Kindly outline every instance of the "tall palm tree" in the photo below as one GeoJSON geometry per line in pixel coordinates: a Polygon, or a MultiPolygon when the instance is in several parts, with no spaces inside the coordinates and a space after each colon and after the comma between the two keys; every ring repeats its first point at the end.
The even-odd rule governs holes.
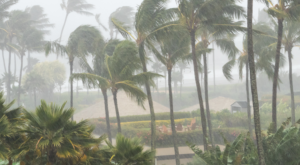
{"type": "Polygon", "coordinates": [[[65,19],[63,25],[60,36],[58,40],[59,44],[62,38],[63,33],[68,17],[72,12],[84,15],[94,15],[90,12],[88,12],[89,9],[93,9],[94,6],[93,5],[86,2],[86,0],[67,0],[67,2],[64,0],[62,0],[61,7],[62,9],[66,11],[65,19]]]}
{"type": "MultiPolygon", "coordinates": [[[[189,53],[189,42],[188,33],[181,33],[180,37],[180,40],[178,36],[174,34],[163,40],[159,43],[160,45],[160,52],[156,51],[154,52],[158,60],[162,61],[161,62],[166,68],[168,72],[168,83],[169,93],[170,115],[172,135],[172,136],[174,147],[176,161],[176,165],[180,165],[179,151],[178,149],[177,142],[178,144],[175,125],[174,116],[173,98],[172,87],[172,74],[173,68],[181,58],[189,53]]],[[[180,29],[175,32],[180,33],[180,29]]]]}
{"type": "Polygon", "coordinates": [[[78,73],[72,75],[71,79],[80,79],[84,81],[88,81],[93,84],[100,84],[99,86],[109,87],[113,95],[116,114],[118,125],[118,132],[121,133],[121,122],[120,118],[119,111],[117,96],[118,91],[122,90],[129,96],[133,99],[135,99],[138,104],[144,108],[144,102],[147,96],[143,92],[137,85],[144,83],[145,81],[157,76],[157,74],[149,72],[139,74],[135,75],[134,73],[140,69],[141,69],[140,59],[137,56],[137,50],[135,44],[129,41],[122,41],[116,48],[114,52],[113,56],[106,56],[105,63],[108,74],[108,77],[102,77],[94,74],[86,73],[78,73]]]}
{"type": "MultiPolygon", "coordinates": [[[[172,19],[174,15],[170,14],[175,10],[173,9],[168,10],[165,8],[166,4],[166,0],[144,0],[139,7],[137,12],[135,16],[134,24],[134,28],[133,32],[130,32],[129,27],[124,25],[119,21],[115,19],[111,19],[114,25],[123,36],[124,37],[133,39],[136,43],[138,47],[140,60],[141,60],[143,68],[143,72],[147,72],[147,56],[145,50],[146,46],[147,47],[152,49],[152,41],[157,39],[155,38],[165,31],[163,27],[167,27],[166,22],[172,19]]],[[[153,101],[149,82],[146,82],[145,85],[149,104],[151,116],[151,148],[153,152],[156,147],[156,132],[155,113],[153,105],[153,101]]]]}
{"type": "Polygon", "coordinates": [[[141,143],[140,139],[136,138],[127,138],[120,134],[118,134],[116,138],[116,144],[115,146],[110,143],[108,143],[108,147],[110,151],[111,151],[113,155],[111,159],[112,163],[118,165],[133,165],[137,164],[146,165],[151,165],[151,162],[155,155],[155,152],[154,152],[150,150],[144,150],[143,144],[142,146],[141,143]]]}
{"type": "Polygon", "coordinates": [[[210,0],[212,1],[204,0],[197,1],[195,0],[176,0],[179,4],[179,10],[180,14],[179,17],[181,25],[190,33],[191,44],[193,61],[195,80],[197,89],[198,99],[200,107],[201,120],[202,124],[204,150],[207,150],[208,146],[206,138],[207,135],[206,120],[202,95],[199,79],[198,69],[198,63],[196,53],[196,37],[203,27],[205,31],[210,28],[217,32],[215,35],[221,34],[225,31],[231,33],[236,31],[236,27],[231,20],[233,18],[236,16],[238,18],[243,15],[243,9],[236,5],[236,1],[218,0],[210,0]],[[222,28],[226,28],[227,29],[223,31],[222,28]],[[225,24],[232,24],[229,26],[225,24]]]}
{"type": "Polygon", "coordinates": [[[248,57],[249,67],[250,73],[251,89],[253,105],[254,113],[254,121],[257,146],[257,151],[259,158],[259,165],[265,165],[264,152],[262,142],[262,138],[260,121],[259,106],[257,89],[256,74],[254,58],[253,41],[252,33],[253,31],[252,27],[253,13],[253,0],[248,0],[247,9],[247,39],[248,57]]]}
{"type": "MultiPolygon", "coordinates": [[[[62,45],[57,42],[47,42],[46,46],[45,47],[45,53],[47,57],[50,53],[56,53],[59,55],[63,56],[67,55],[68,59],[69,59],[70,71],[70,77],[73,73],[73,66],[74,60],[76,56],[86,55],[89,53],[93,53],[94,49],[93,48],[98,39],[101,38],[100,33],[96,28],[91,26],[85,25],[81,26],[80,26],[73,32],[72,32],[69,38],[68,42],[66,46],[62,45]]],[[[71,79],[70,84],[70,107],[73,107],[73,82],[71,79]]]]}
{"type": "Polygon", "coordinates": [[[29,72],[26,74],[23,82],[23,86],[26,90],[31,91],[32,91],[33,95],[32,99],[33,97],[34,108],[36,108],[37,104],[36,99],[37,101],[37,90],[41,89],[45,86],[46,82],[46,80],[41,76],[33,70],[34,71],[29,72]]]}
{"type": "MultiPolygon", "coordinates": [[[[15,10],[11,12],[9,16],[9,19],[4,22],[3,27],[0,28],[0,29],[6,33],[6,38],[7,42],[5,42],[7,45],[9,54],[8,69],[8,74],[11,74],[11,55],[13,51],[15,49],[13,41],[14,38],[15,40],[15,37],[20,36],[23,29],[26,28],[31,25],[32,21],[30,20],[30,16],[27,12],[19,10],[15,10]]],[[[7,85],[8,92],[7,90],[7,98],[9,102],[11,100],[10,89],[11,81],[9,77],[7,85]]]]}
{"type": "Polygon", "coordinates": [[[293,126],[295,123],[295,106],[294,95],[293,76],[293,71],[292,66],[293,68],[292,61],[293,57],[292,52],[293,47],[298,46],[298,47],[300,46],[296,44],[300,44],[300,23],[295,21],[284,21],[283,26],[284,24],[283,33],[282,44],[288,54],[289,68],[289,78],[290,86],[291,104],[291,114],[292,118],[291,118],[293,126]]]}
{"type": "Polygon", "coordinates": [[[278,82],[278,78],[280,63],[281,48],[282,46],[283,28],[284,26],[282,21],[290,19],[291,20],[295,20],[299,19],[300,15],[300,12],[298,8],[300,7],[300,2],[297,0],[282,0],[278,1],[278,4],[274,5],[272,1],[270,0],[264,0],[264,1],[269,8],[268,13],[277,20],[278,25],[277,30],[278,30],[277,37],[276,58],[274,72],[273,80],[272,101],[272,113],[273,131],[276,132],[277,128],[277,94],[278,82]]]}
{"type": "Polygon", "coordinates": [[[181,77],[180,82],[180,99],[182,96],[182,89],[184,77],[183,73],[185,69],[188,69],[188,64],[184,61],[179,61],[177,65],[178,65],[180,72],[181,77]]]}
{"type": "MultiPolygon", "coordinates": [[[[26,161],[26,157],[29,157],[31,151],[34,151],[36,157],[32,158],[34,162],[40,159],[46,161],[44,164],[60,164],[58,160],[63,159],[78,158],[81,154],[85,148],[93,146],[98,143],[100,139],[93,139],[92,134],[93,129],[88,125],[88,121],[85,120],[78,123],[70,120],[75,112],[73,108],[65,109],[66,102],[61,106],[53,104],[48,104],[42,100],[40,106],[36,108],[35,112],[31,112],[24,110],[24,118],[27,123],[24,127],[24,131],[27,135],[26,139],[16,152],[18,153],[22,160],[26,161]]],[[[44,163],[32,163],[35,164],[42,164],[44,163]]]]}
{"type": "Polygon", "coordinates": [[[10,7],[18,2],[18,0],[0,0],[0,20],[3,21],[3,19],[9,17],[9,12],[8,10],[10,7]]]}

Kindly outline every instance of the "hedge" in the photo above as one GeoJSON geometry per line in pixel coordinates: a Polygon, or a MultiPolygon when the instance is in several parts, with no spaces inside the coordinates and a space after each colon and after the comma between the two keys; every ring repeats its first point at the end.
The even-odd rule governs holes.
{"type": "MultiPolygon", "coordinates": [[[[136,128],[138,129],[139,128],[150,128],[151,121],[137,121],[133,122],[124,122],[120,124],[123,126],[124,126],[136,128]]],[[[185,119],[177,119],[175,120],[175,124],[179,124],[180,123],[184,125],[188,125],[192,122],[190,121],[194,118],[187,118],[185,119]]],[[[166,125],[164,126],[170,125],[171,121],[169,120],[156,120],[156,125],[159,126],[166,125]]]]}
{"type": "MultiPolygon", "coordinates": [[[[121,122],[127,122],[142,121],[146,121],[151,120],[151,118],[150,113],[149,115],[145,115],[129,116],[122,116],[121,118],[121,122]]],[[[174,115],[174,119],[192,118],[193,118],[193,115],[189,112],[175,112],[174,115]]],[[[156,113],[155,116],[156,120],[170,120],[170,113],[166,112],[167,113],[156,113]]],[[[115,123],[117,122],[116,117],[110,117],[110,121],[111,123],[115,123]]],[[[98,121],[105,121],[105,118],[99,118],[98,121]]]]}

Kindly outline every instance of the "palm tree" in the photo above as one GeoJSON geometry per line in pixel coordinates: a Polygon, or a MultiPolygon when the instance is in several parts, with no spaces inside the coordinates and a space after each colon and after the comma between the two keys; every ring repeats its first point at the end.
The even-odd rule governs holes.
{"type": "MultiPolygon", "coordinates": [[[[165,27],[167,27],[166,22],[172,19],[174,15],[172,15],[173,9],[167,10],[165,9],[166,1],[164,0],[144,0],[140,6],[139,5],[138,11],[135,16],[134,25],[134,32],[130,32],[129,27],[125,26],[117,20],[113,18],[111,19],[114,25],[123,36],[124,37],[133,39],[136,43],[138,47],[140,60],[141,60],[143,68],[143,72],[147,72],[147,59],[145,51],[145,47],[152,49],[152,41],[162,33],[164,32],[165,27]],[[135,34],[138,36],[134,37],[134,35],[135,34]]],[[[149,104],[151,116],[151,148],[153,152],[156,147],[156,133],[155,114],[153,105],[153,101],[151,92],[150,83],[146,81],[145,85],[149,104]]]]}
{"type": "Polygon", "coordinates": [[[113,95],[116,114],[118,125],[118,132],[121,133],[121,122],[120,118],[117,98],[117,94],[119,90],[123,90],[127,95],[136,100],[137,103],[144,108],[144,102],[147,96],[143,92],[137,85],[143,84],[146,80],[148,81],[155,77],[159,76],[154,73],[148,72],[135,75],[134,72],[138,71],[141,67],[140,60],[137,56],[137,51],[136,47],[133,42],[127,41],[122,41],[116,48],[114,52],[113,56],[106,56],[105,63],[108,74],[108,77],[102,77],[94,74],[86,73],[78,73],[72,75],[71,79],[80,79],[84,81],[88,81],[93,84],[100,84],[99,86],[105,87],[109,87],[113,95]]]}
{"type": "MultiPolygon", "coordinates": [[[[8,74],[11,74],[11,54],[13,50],[16,48],[12,45],[14,44],[13,41],[14,38],[21,35],[21,30],[22,32],[23,28],[27,28],[32,22],[30,19],[30,15],[27,13],[23,11],[19,10],[15,10],[10,13],[9,19],[5,21],[3,27],[0,28],[0,29],[6,33],[6,40],[9,42],[5,42],[7,45],[9,54],[8,69],[8,74]]],[[[7,85],[8,92],[7,90],[7,98],[9,102],[10,100],[10,89],[11,81],[9,77],[7,85]]]]}
{"type": "Polygon", "coordinates": [[[254,58],[253,42],[253,38],[252,34],[253,30],[252,28],[253,12],[253,0],[248,0],[247,9],[247,39],[248,57],[249,67],[250,73],[251,89],[253,105],[254,113],[254,121],[257,146],[258,155],[259,159],[259,165],[265,165],[264,152],[262,144],[262,139],[260,121],[259,106],[257,89],[256,74],[254,58]]]}
{"type": "MultiPolygon", "coordinates": [[[[70,77],[73,73],[73,65],[75,57],[78,56],[86,55],[89,53],[93,53],[93,48],[95,44],[100,37],[100,32],[94,27],[86,25],[82,25],[84,26],[80,26],[73,32],[72,32],[69,38],[68,43],[66,46],[60,44],[56,42],[48,42],[45,47],[45,52],[46,56],[48,56],[50,52],[55,53],[62,56],[67,55],[69,60],[70,70],[70,77]]],[[[73,107],[73,82],[71,79],[70,84],[70,107],[73,107]]]]}
{"type": "Polygon", "coordinates": [[[0,20],[3,21],[3,19],[9,17],[9,12],[7,11],[10,7],[18,2],[18,0],[0,0],[0,20]]]}
{"type": "Polygon", "coordinates": [[[276,132],[277,128],[277,94],[278,82],[278,78],[280,63],[280,57],[281,53],[280,53],[282,45],[283,29],[283,22],[285,19],[296,20],[300,17],[299,11],[298,9],[300,5],[298,0],[282,0],[278,1],[278,4],[274,5],[271,0],[264,0],[264,1],[268,7],[271,6],[268,10],[268,13],[276,19],[278,24],[277,31],[278,29],[277,37],[276,58],[274,72],[273,80],[272,101],[272,113],[273,131],[276,132]]]}
{"type": "MultiPolygon", "coordinates": [[[[30,151],[34,151],[37,159],[33,159],[30,161],[35,161],[39,159],[46,160],[48,164],[58,164],[59,159],[66,159],[75,158],[79,157],[85,148],[93,146],[98,143],[100,139],[93,139],[92,134],[93,129],[88,125],[88,121],[85,120],[78,123],[70,120],[74,113],[74,108],[67,109],[65,108],[66,102],[60,106],[53,104],[48,104],[42,100],[40,106],[36,108],[35,112],[31,112],[24,110],[24,118],[27,123],[23,131],[27,133],[27,137],[25,141],[18,149],[19,157],[25,156],[24,161],[26,161],[26,157],[29,157],[30,151]]],[[[43,164],[42,162],[37,164],[43,164]]]]}
{"type": "Polygon", "coordinates": [[[1,128],[0,135],[0,158],[3,160],[9,160],[9,165],[12,165],[12,160],[11,158],[13,150],[17,148],[14,144],[18,142],[16,139],[17,136],[19,138],[18,134],[20,130],[19,126],[21,123],[20,115],[22,107],[16,107],[18,108],[11,109],[14,103],[14,101],[11,102],[5,105],[5,101],[3,92],[1,92],[0,95],[0,110],[1,114],[0,119],[0,124],[1,128]]]}
{"type": "Polygon", "coordinates": [[[34,92],[33,93],[33,97],[32,97],[34,102],[34,106],[36,109],[37,104],[36,100],[37,96],[36,98],[37,93],[36,95],[37,90],[41,89],[45,86],[46,82],[46,81],[41,75],[37,73],[33,70],[34,71],[29,72],[25,75],[24,82],[23,80],[24,84],[23,85],[26,90],[34,92]]]}
{"type": "Polygon", "coordinates": [[[178,148],[177,143],[177,138],[175,125],[174,116],[173,98],[172,87],[172,74],[173,68],[181,58],[189,53],[189,42],[188,33],[180,33],[180,30],[175,31],[180,34],[181,39],[177,39],[180,37],[174,34],[165,39],[160,42],[160,47],[161,51],[159,52],[154,52],[158,60],[162,61],[161,62],[166,68],[168,72],[168,79],[169,97],[170,111],[170,115],[172,134],[173,141],[175,154],[176,161],[176,165],[180,165],[179,151],[178,148]]]}
{"type": "Polygon", "coordinates": [[[179,61],[177,65],[178,65],[180,72],[181,77],[180,82],[180,98],[181,100],[182,93],[182,89],[184,77],[183,73],[185,69],[188,69],[188,64],[184,61],[179,61]]]}
{"type": "Polygon", "coordinates": [[[151,165],[152,160],[155,156],[155,152],[150,150],[144,150],[143,144],[142,146],[141,143],[140,139],[136,138],[127,138],[120,134],[118,134],[116,138],[116,145],[114,146],[110,143],[108,143],[108,147],[112,153],[113,155],[111,159],[112,163],[118,165],[133,165],[137,164],[146,165],[151,165]]]}
{"type": "Polygon", "coordinates": [[[89,4],[85,1],[87,0],[67,0],[67,2],[64,0],[62,0],[61,7],[62,9],[66,11],[66,14],[64,22],[58,42],[60,43],[67,20],[68,17],[72,12],[84,15],[94,15],[86,10],[93,9],[94,6],[91,4],[89,4]]]}
{"type": "Polygon", "coordinates": [[[298,46],[296,45],[300,43],[300,23],[295,21],[284,21],[283,26],[284,26],[283,31],[283,33],[282,44],[288,54],[289,68],[289,79],[290,85],[291,103],[291,113],[292,118],[291,118],[293,126],[295,123],[295,108],[294,93],[293,78],[292,61],[293,57],[292,52],[293,47],[298,46]]]}
{"type": "MultiPolygon", "coordinates": [[[[123,7],[119,7],[117,10],[110,14],[109,20],[113,19],[112,18],[122,22],[124,26],[126,26],[130,28],[133,26],[134,15],[133,8],[129,6],[121,6],[123,7]]],[[[109,21],[110,39],[116,39],[118,34],[118,30],[114,25],[112,21],[109,21]],[[115,38],[114,36],[115,33],[115,38]]]]}
{"type": "MultiPolygon", "coordinates": [[[[243,15],[243,9],[236,5],[236,1],[218,0],[207,1],[207,0],[196,1],[192,0],[176,0],[179,4],[179,10],[180,14],[179,16],[181,25],[190,33],[191,44],[194,69],[195,80],[197,89],[198,99],[200,107],[201,120],[202,124],[204,149],[207,150],[207,142],[206,138],[207,134],[206,121],[203,101],[199,79],[198,69],[198,64],[196,54],[196,35],[200,33],[200,37],[208,30],[212,30],[217,33],[213,35],[221,35],[225,32],[235,32],[237,28],[241,29],[238,24],[234,24],[231,20],[236,16],[238,18],[243,15]],[[205,31],[201,31],[203,27],[205,31]],[[225,24],[230,24],[229,26],[225,24]],[[224,28],[224,31],[221,29],[224,28]]],[[[206,60],[205,55],[204,60],[205,62],[206,60]]]]}

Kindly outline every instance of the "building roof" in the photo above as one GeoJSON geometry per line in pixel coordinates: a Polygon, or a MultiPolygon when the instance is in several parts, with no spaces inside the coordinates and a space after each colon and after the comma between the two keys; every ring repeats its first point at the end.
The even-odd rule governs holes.
{"type": "MultiPolygon", "coordinates": [[[[126,92],[120,91],[117,96],[119,112],[120,116],[128,116],[141,115],[150,114],[150,110],[149,107],[147,99],[144,104],[146,109],[145,111],[142,107],[138,106],[139,105],[124,93],[126,92]]],[[[74,120],[76,121],[80,121],[82,120],[96,118],[105,117],[104,101],[102,99],[95,104],[82,110],[74,115],[74,120]]],[[[109,116],[111,117],[115,117],[116,115],[114,103],[113,98],[113,96],[108,97],[109,116]]],[[[169,108],[162,105],[154,101],[153,100],[153,104],[155,112],[156,113],[158,113],[169,112],[169,108]]]]}
{"type": "MultiPolygon", "coordinates": [[[[232,104],[232,105],[236,103],[238,104],[243,108],[247,108],[247,101],[237,101],[232,104]]],[[[250,106],[251,106],[251,105],[250,104],[250,106]]]]}
{"type": "MultiPolygon", "coordinates": [[[[221,111],[225,109],[231,110],[229,109],[231,109],[231,105],[235,102],[237,101],[233,99],[220,96],[209,100],[209,104],[211,112],[212,111],[221,111]]],[[[196,104],[196,105],[180,110],[180,112],[189,112],[194,111],[198,109],[199,109],[199,104],[196,104]]],[[[205,109],[205,105],[204,103],[204,107],[205,109]]]]}

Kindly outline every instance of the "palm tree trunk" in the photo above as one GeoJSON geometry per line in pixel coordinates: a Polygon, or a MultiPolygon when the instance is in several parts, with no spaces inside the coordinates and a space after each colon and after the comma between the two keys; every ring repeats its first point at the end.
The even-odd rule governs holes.
{"type": "Polygon", "coordinates": [[[273,87],[272,104],[272,116],[273,132],[275,133],[277,129],[277,96],[278,78],[279,70],[280,58],[280,54],[282,38],[283,25],[283,21],[282,19],[278,19],[278,38],[276,52],[276,56],[274,72],[273,83],[273,87]]]}
{"type": "Polygon", "coordinates": [[[199,79],[198,67],[196,54],[195,47],[195,30],[192,30],[190,34],[191,38],[192,54],[193,58],[194,72],[196,85],[197,89],[198,99],[200,107],[201,120],[202,126],[203,136],[203,140],[204,150],[206,151],[208,149],[208,145],[206,140],[207,136],[207,130],[206,119],[204,109],[203,99],[202,97],[201,88],[200,84],[199,79]]]}
{"type": "MultiPolygon", "coordinates": [[[[74,80],[70,79],[70,108],[73,108],[73,81],[74,80]]],[[[73,72],[73,60],[70,60],[70,76],[72,76],[73,72]]],[[[73,121],[74,118],[73,115],[71,120],[73,121]]]]}
{"type": "Polygon", "coordinates": [[[77,98],[79,95],[78,82],[77,80],[76,93],[77,98]]]}
{"type": "Polygon", "coordinates": [[[116,114],[117,121],[118,127],[118,133],[121,133],[121,124],[119,112],[117,98],[117,90],[113,91],[112,90],[114,102],[116,114]]]}
{"type": "MultiPolygon", "coordinates": [[[[9,49],[9,56],[8,69],[8,73],[7,88],[7,99],[9,103],[10,101],[11,97],[10,99],[11,91],[10,87],[11,83],[11,53],[12,51],[10,46],[9,49]]],[[[12,40],[11,38],[9,43],[11,43],[11,39],[12,40]]]]}
{"type": "Polygon", "coordinates": [[[213,139],[212,128],[210,112],[209,104],[208,87],[208,77],[207,60],[206,53],[203,54],[204,68],[204,79],[205,95],[206,111],[207,118],[209,131],[209,134],[212,146],[214,146],[213,139]]]}
{"type": "Polygon", "coordinates": [[[169,94],[170,110],[171,130],[172,128],[172,137],[174,145],[175,157],[176,161],[176,165],[180,165],[179,151],[178,149],[177,142],[177,138],[175,124],[174,118],[173,101],[172,88],[171,77],[172,69],[168,69],[168,80],[169,94]]]}
{"type": "Polygon", "coordinates": [[[2,48],[2,56],[4,69],[5,73],[7,73],[5,60],[4,55],[4,50],[2,48]]]}
{"type": "Polygon", "coordinates": [[[36,109],[36,88],[34,86],[34,103],[36,109]]]}
{"type": "Polygon", "coordinates": [[[16,63],[16,54],[14,52],[14,77],[16,77],[17,66],[16,63]]]}
{"type": "MultiPolygon", "coordinates": [[[[156,148],[156,128],[155,117],[155,113],[153,104],[152,95],[151,93],[149,81],[147,80],[145,83],[146,90],[147,94],[150,111],[151,117],[151,150],[155,152],[156,148]]],[[[139,45],[139,54],[141,61],[141,62],[143,66],[143,71],[144,73],[147,72],[146,60],[145,56],[144,52],[145,54],[144,42],[143,42],[139,45]]],[[[155,164],[155,160],[153,157],[152,162],[152,164],[155,164]]]]}
{"type": "Polygon", "coordinates": [[[13,159],[12,161],[11,157],[7,160],[9,161],[8,164],[9,165],[13,165],[13,159]]]}
{"type": "Polygon", "coordinates": [[[180,69],[181,80],[180,83],[180,101],[182,98],[182,91],[183,77],[183,69],[180,69]]]}
{"type": "Polygon", "coordinates": [[[21,66],[20,71],[19,77],[18,92],[18,106],[20,106],[20,102],[21,88],[22,73],[23,69],[23,56],[24,55],[20,54],[21,65],[20,68],[21,66]]]}
{"type": "Polygon", "coordinates": [[[30,56],[30,52],[28,50],[28,57],[27,61],[28,59],[27,64],[28,62],[27,67],[27,72],[30,72],[31,70],[30,56]]]}
{"type": "Polygon", "coordinates": [[[247,106],[248,122],[249,131],[251,138],[252,136],[252,132],[251,117],[251,112],[250,101],[249,86],[249,63],[247,60],[246,65],[246,86],[247,102],[247,106]]]}
{"type": "Polygon", "coordinates": [[[167,80],[166,71],[164,71],[165,81],[165,94],[167,91],[167,80]]]}
{"type": "Polygon", "coordinates": [[[213,70],[214,84],[214,92],[216,87],[215,74],[215,55],[214,44],[212,45],[213,49],[213,70]]]}
{"type": "Polygon", "coordinates": [[[107,128],[107,133],[109,141],[112,142],[112,138],[111,134],[110,123],[109,113],[108,104],[107,89],[101,89],[103,95],[105,107],[106,122],[107,128]]]}
{"type": "Polygon", "coordinates": [[[252,96],[254,113],[255,133],[256,135],[257,147],[259,159],[259,165],[265,165],[264,152],[262,144],[261,129],[260,121],[259,106],[257,88],[256,73],[254,60],[253,43],[252,29],[253,9],[253,0],[248,0],[248,4],[247,9],[248,7],[247,14],[247,30],[248,38],[247,36],[248,52],[249,67],[250,71],[251,87],[252,96]]]}
{"type": "Polygon", "coordinates": [[[291,105],[292,121],[293,126],[295,123],[295,108],[294,97],[293,82],[293,77],[292,62],[292,49],[290,49],[288,50],[289,70],[289,75],[290,87],[291,101],[291,105]]]}
{"type": "MultiPolygon", "coordinates": [[[[69,13],[66,13],[66,14],[63,26],[61,32],[59,40],[58,40],[60,44],[62,37],[63,33],[67,20],[69,13]]],[[[57,55],[57,57],[58,57],[58,56],[57,55]]]]}

